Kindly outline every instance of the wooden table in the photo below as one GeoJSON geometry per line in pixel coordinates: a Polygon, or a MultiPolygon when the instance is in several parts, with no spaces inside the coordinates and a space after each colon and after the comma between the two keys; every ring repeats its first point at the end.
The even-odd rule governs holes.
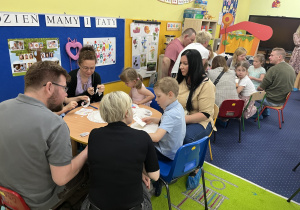
{"type": "MultiPolygon", "coordinates": [[[[87,117],[88,116],[81,116],[74,113],[82,108],[83,107],[77,107],[71,111],[63,118],[68,126],[70,131],[70,135],[72,142],[72,146],[73,156],[77,155],[77,142],[84,144],[88,144],[88,141],[89,135],[85,136],[86,137],[81,137],[80,134],[86,132],[91,132],[92,129],[106,126],[108,124],[106,123],[98,123],[90,121],[87,117]]],[[[162,114],[158,111],[148,106],[142,105],[137,105],[141,108],[144,108],[149,110],[153,113],[151,117],[155,117],[160,118],[162,114]]],[[[99,108],[99,103],[92,103],[91,105],[95,107],[99,108]]],[[[88,109],[91,109],[98,110],[94,108],[90,106],[89,105],[88,109]]],[[[135,122],[133,119],[133,123],[135,122]]]]}

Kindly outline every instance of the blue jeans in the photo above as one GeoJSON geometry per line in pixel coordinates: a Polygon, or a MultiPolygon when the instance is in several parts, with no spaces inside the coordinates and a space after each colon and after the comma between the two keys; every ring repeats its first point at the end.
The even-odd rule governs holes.
{"type": "Polygon", "coordinates": [[[266,97],[263,103],[263,105],[270,106],[281,106],[285,103],[281,103],[277,104],[267,101],[266,97]]]}
{"type": "Polygon", "coordinates": [[[201,124],[195,123],[191,124],[187,124],[186,127],[186,136],[185,136],[183,144],[186,144],[199,140],[204,137],[209,135],[212,129],[211,123],[208,123],[206,130],[201,124]]]}

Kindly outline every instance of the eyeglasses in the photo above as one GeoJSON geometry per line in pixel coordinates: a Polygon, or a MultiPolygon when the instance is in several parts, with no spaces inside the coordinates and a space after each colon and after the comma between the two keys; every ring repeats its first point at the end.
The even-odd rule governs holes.
{"type": "MultiPolygon", "coordinates": [[[[67,92],[69,88],[66,86],[61,85],[53,82],[50,82],[54,85],[59,86],[64,88],[65,92],[67,92]]],[[[42,85],[45,86],[46,86],[46,84],[42,85]]]]}
{"type": "Polygon", "coordinates": [[[94,71],[95,69],[95,67],[88,67],[84,66],[79,68],[83,69],[81,70],[88,71],[89,70],[94,71]]]}

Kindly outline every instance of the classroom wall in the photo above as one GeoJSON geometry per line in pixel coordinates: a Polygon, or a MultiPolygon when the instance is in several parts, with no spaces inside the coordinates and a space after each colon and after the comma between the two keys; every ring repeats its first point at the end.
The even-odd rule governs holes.
{"type": "Polygon", "coordinates": [[[272,8],[272,4],[273,0],[263,0],[265,1],[259,0],[251,0],[251,2],[248,15],[260,15],[267,16],[265,15],[274,16],[278,16],[295,17],[299,18],[300,16],[299,10],[300,6],[300,1],[296,0],[287,0],[281,1],[281,6],[278,8],[272,8]]]}
{"type": "MultiPolygon", "coordinates": [[[[193,2],[188,4],[178,5],[173,5],[160,2],[157,0],[129,0],[131,1],[117,0],[104,1],[94,0],[88,0],[83,2],[78,0],[72,0],[74,1],[66,0],[63,1],[59,0],[52,0],[51,3],[47,4],[43,1],[30,0],[26,0],[26,2],[19,0],[1,1],[1,11],[34,13],[47,14],[65,14],[85,16],[119,17],[129,19],[141,19],[145,20],[148,19],[172,21],[182,21],[184,9],[193,7],[193,2]]],[[[207,8],[209,14],[213,16],[215,20],[217,20],[222,9],[223,0],[209,0],[207,8]]],[[[248,20],[248,8],[251,0],[240,0],[238,5],[236,21],[248,20]]],[[[117,90],[123,90],[129,93],[129,88],[125,86],[125,84],[121,82],[115,82],[106,85],[105,93],[117,90]]],[[[126,58],[126,52],[125,54],[125,68],[130,64],[130,59],[126,58]]],[[[147,78],[143,83],[147,86],[149,81],[147,78]]],[[[160,39],[160,42],[164,42],[165,40],[160,39]]],[[[217,35],[219,30],[219,25],[218,27],[217,35]]],[[[126,42],[125,47],[126,49],[126,42]]]]}

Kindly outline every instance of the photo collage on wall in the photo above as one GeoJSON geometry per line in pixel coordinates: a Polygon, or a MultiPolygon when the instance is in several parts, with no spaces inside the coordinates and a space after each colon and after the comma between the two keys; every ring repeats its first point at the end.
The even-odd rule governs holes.
{"type": "Polygon", "coordinates": [[[59,43],[59,38],[25,38],[23,39],[8,39],[8,43],[12,72],[13,76],[18,76],[25,75],[30,66],[34,63],[39,61],[43,61],[47,60],[57,62],[57,64],[61,64],[61,59],[59,43]]]}
{"type": "Polygon", "coordinates": [[[142,70],[146,70],[146,73],[152,73],[156,70],[157,66],[158,46],[159,39],[160,25],[158,24],[150,24],[134,23],[130,23],[130,29],[132,40],[132,67],[138,71],[142,70]]]}
{"type": "Polygon", "coordinates": [[[83,38],[83,46],[87,46],[88,45],[93,46],[96,52],[97,61],[96,66],[111,65],[116,63],[116,38],[114,37],[109,37],[107,38],[83,38]]]}

